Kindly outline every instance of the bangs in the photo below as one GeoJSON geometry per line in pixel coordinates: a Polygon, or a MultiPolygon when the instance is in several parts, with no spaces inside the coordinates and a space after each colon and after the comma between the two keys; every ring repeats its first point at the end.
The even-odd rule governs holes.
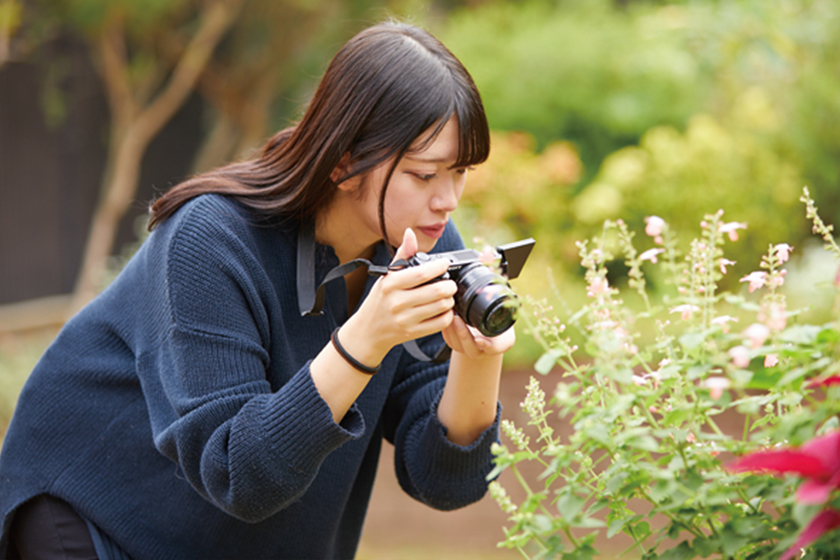
{"type": "Polygon", "coordinates": [[[415,140],[405,151],[406,154],[420,152],[427,148],[438,136],[446,124],[453,116],[457,119],[459,140],[457,158],[452,168],[473,166],[485,162],[489,156],[490,146],[490,135],[488,125],[484,111],[477,93],[468,91],[466,96],[461,89],[454,91],[447,87],[450,101],[441,100],[437,103],[430,103],[428,97],[426,101],[426,108],[431,110],[424,120],[423,131],[436,124],[434,130],[427,136],[420,141],[415,140]]]}
{"type": "Polygon", "coordinates": [[[467,167],[477,165],[486,161],[489,156],[490,148],[490,135],[487,121],[483,109],[477,110],[471,107],[460,107],[456,105],[455,110],[458,119],[459,131],[459,149],[456,167],[467,167]]]}

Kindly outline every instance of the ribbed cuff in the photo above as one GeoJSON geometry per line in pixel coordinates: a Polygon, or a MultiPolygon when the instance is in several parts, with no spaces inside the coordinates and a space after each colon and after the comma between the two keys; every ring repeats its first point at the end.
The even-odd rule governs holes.
{"type": "Polygon", "coordinates": [[[329,453],[347,441],[361,436],[365,430],[364,420],[357,406],[353,404],[339,425],[333,421],[331,409],[319,394],[311,378],[308,362],[294,377],[275,394],[264,411],[264,418],[267,434],[273,446],[283,450],[283,454],[288,457],[290,466],[296,469],[306,471],[316,469],[329,453]]]}
{"type": "Polygon", "coordinates": [[[490,450],[493,443],[498,441],[498,429],[500,420],[501,406],[497,404],[497,411],[494,423],[480,434],[476,441],[467,446],[461,446],[448,440],[446,436],[446,429],[440,422],[437,416],[439,397],[431,404],[429,418],[413,437],[409,434],[406,443],[406,453],[410,453],[413,461],[406,457],[406,464],[412,481],[425,501],[434,507],[445,510],[459,508],[479,500],[485,494],[487,487],[486,477],[493,469],[493,456],[490,450]]]}

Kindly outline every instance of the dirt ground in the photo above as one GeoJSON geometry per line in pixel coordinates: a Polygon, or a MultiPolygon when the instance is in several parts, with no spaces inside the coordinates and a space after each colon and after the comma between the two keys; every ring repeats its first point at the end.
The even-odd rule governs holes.
{"type": "MultiPolygon", "coordinates": [[[[504,538],[503,528],[506,524],[506,516],[488,494],[478,503],[454,512],[442,512],[434,510],[413,500],[401,490],[394,474],[393,463],[393,446],[385,444],[358,555],[358,560],[387,560],[454,559],[471,560],[475,559],[502,560],[523,558],[517,551],[496,547],[504,538]]],[[[528,419],[519,407],[526,394],[526,386],[531,375],[539,378],[545,391],[550,394],[558,380],[529,371],[504,372],[500,397],[503,407],[503,418],[508,418],[523,427],[528,419]]],[[[516,497],[517,483],[509,473],[503,473],[499,480],[512,496],[516,497]]]]}

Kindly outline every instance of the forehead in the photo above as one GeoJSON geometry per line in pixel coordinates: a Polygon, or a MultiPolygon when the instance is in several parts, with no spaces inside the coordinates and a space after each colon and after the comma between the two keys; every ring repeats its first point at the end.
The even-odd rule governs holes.
{"type": "Polygon", "coordinates": [[[413,143],[405,155],[405,159],[417,162],[440,163],[453,163],[457,160],[459,153],[459,131],[457,118],[450,118],[435,136],[432,137],[438,125],[434,125],[422,133],[413,143]]]}

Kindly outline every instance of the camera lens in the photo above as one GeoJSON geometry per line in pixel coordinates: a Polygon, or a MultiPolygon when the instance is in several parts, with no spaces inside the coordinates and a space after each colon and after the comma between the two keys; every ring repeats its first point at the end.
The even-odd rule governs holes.
{"type": "Polygon", "coordinates": [[[516,319],[516,306],[511,305],[512,300],[508,298],[497,300],[495,305],[486,312],[485,317],[482,322],[488,332],[493,333],[488,336],[494,336],[502,333],[512,326],[516,319]]]}
{"type": "Polygon", "coordinates": [[[456,298],[456,307],[460,315],[467,323],[476,328],[483,334],[491,337],[499,335],[512,326],[516,319],[518,305],[516,296],[503,277],[495,273],[486,266],[479,264],[474,264],[462,270],[457,279],[458,291],[456,298]]]}

